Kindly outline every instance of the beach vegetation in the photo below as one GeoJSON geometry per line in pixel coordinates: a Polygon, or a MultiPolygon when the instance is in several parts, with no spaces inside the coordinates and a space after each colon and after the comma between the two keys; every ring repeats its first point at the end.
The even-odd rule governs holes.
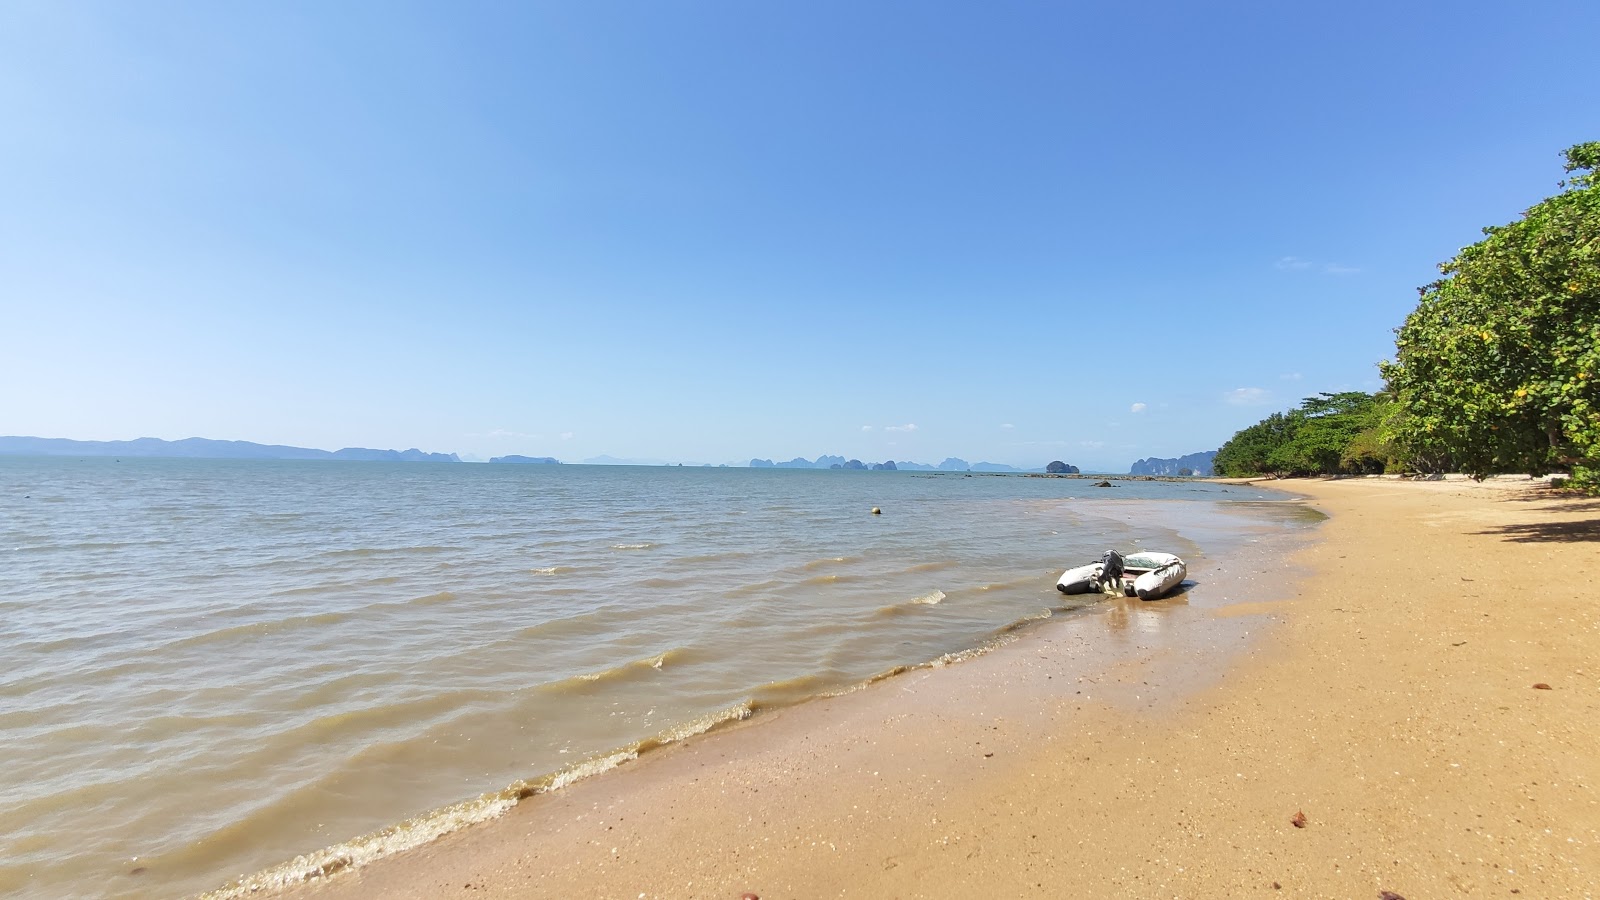
{"type": "Polygon", "coordinates": [[[1385,424],[1391,402],[1386,395],[1355,392],[1323,393],[1304,399],[1299,408],[1270,414],[1267,418],[1238,432],[1218,451],[1212,467],[1217,475],[1232,477],[1263,475],[1289,476],[1381,473],[1392,465],[1392,445],[1386,435],[1385,424]]]}
{"type": "Polygon", "coordinates": [[[1396,406],[1380,430],[1390,449],[1395,449],[1420,471],[1458,470],[1480,477],[1491,474],[1570,472],[1575,486],[1600,487],[1600,250],[1600,143],[1592,141],[1565,150],[1567,178],[1561,192],[1529,208],[1517,222],[1483,229],[1485,237],[1440,266],[1442,278],[1420,289],[1420,303],[1397,331],[1396,359],[1380,364],[1396,406]]]}

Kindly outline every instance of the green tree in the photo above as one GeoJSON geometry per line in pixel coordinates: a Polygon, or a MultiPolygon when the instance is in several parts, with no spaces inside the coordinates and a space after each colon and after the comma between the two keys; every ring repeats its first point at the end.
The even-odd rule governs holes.
{"type": "Polygon", "coordinates": [[[1239,476],[1266,474],[1293,475],[1374,473],[1384,471],[1387,461],[1384,456],[1355,446],[1358,438],[1369,437],[1379,429],[1385,412],[1380,397],[1359,392],[1340,392],[1306,398],[1298,409],[1275,414],[1237,433],[1218,452],[1212,466],[1218,475],[1239,476]]]}
{"type": "Polygon", "coordinates": [[[1420,304],[1397,331],[1397,359],[1380,365],[1400,409],[1393,420],[1393,438],[1421,467],[1452,466],[1478,476],[1501,472],[1542,473],[1570,468],[1580,483],[1600,484],[1600,302],[1600,142],[1592,141],[1565,150],[1567,178],[1561,192],[1528,209],[1517,223],[1483,229],[1486,237],[1439,267],[1444,277],[1420,290],[1420,304]]]}
{"type": "Polygon", "coordinates": [[[1280,472],[1274,456],[1277,449],[1289,441],[1297,428],[1298,422],[1293,412],[1287,414],[1275,412],[1263,420],[1238,432],[1220,448],[1213,462],[1213,471],[1220,476],[1239,477],[1280,472]]]}

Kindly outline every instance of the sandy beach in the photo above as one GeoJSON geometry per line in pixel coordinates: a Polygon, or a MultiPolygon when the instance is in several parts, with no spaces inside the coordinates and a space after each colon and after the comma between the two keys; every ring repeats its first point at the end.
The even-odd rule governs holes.
{"type": "Polygon", "coordinates": [[[604,897],[608,898],[1013,897],[1435,897],[1456,896],[1589,897],[1600,891],[1600,661],[1600,500],[1555,498],[1539,485],[1363,480],[1285,482],[1331,517],[1290,561],[1246,557],[1254,587],[1247,594],[1208,595],[1203,581],[1192,605],[1111,600],[1102,614],[1042,628],[1001,651],[948,667],[909,673],[849,695],[811,703],[651,754],[641,762],[523,803],[502,818],[290,892],[295,897],[604,897]]]}

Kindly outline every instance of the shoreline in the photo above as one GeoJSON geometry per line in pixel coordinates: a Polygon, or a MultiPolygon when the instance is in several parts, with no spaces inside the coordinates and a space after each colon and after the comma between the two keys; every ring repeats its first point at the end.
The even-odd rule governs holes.
{"type": "MultiPolygon", "coordinates": [[[[1587,897],[1597,892],[1600,836],[1600,707],[1592,661],[1600,647],[1600,614],[1565,586],[1600,573],[1595,500],[1555,498],[1521,485],[1353,481],[1288,482],[1333,517],[1291,563],[1309,574],[1289,595],[1219,612],[1215,622],[1279,622],[1268,639],[1243,652],[1210,685],[1163,702],[1145,695],[1203,675],[1159,654],[1057,684],[1058,667],[1073,652],[991,654],[958,666],[900,677],[877,692],[897,692],[893,709],[866,691],[792,708],[755,727],[735,727],[664,751],[650,762],[571,786],[496,820],[286,895],[432,897],[468,889],[485,896],[812,896],[859,893],[935,897],[1040,894],[1230,896],[1280,887],[1294,896],[1432,896],[1460,892],[1587,897]]],[[[1043,629],[1028,642],[1041,651],[1061,639],[1059,629],[1043,629]]]]}
{"type": "MultiPolygon", "coordinates": [[[[1242,650],[1234,643],[1252,630],[1233,622],[1206,623],[1210,608],[1238,593],[1259,594],[1247,575],[1232,575],[1226,569],[1250,570],[1259,562],[1254,544],[1264,539],[1278,551],[1303,544],[1320,514],[1308,510],[1298,496],[1279,490],[1282,499],[1192,504],[1181,500],[1123,500],[1099,510],[1126,524],[1160,522],[1175,512],[1166,504],[1183,503],[1181,542],[1189,547],[1190,577],[1178,593],[1150,603],[1127,597],[1053,610],[1054,616],[1028,617],[998,628],[983,643],[921,664],[899,666],[838,690],[781,706],[760,705],[760,715],[723,716],[713,729],[693,731],[669,740],[648,739],[641,744],[511,788],[444,808],[267,869],[201,896],[215,898],[295,891],[300,885],[347,879],[358,870],[423,853],[461,833],[494,827],[502,818],[603,781],[640,778],[652,781],[669,776],[667,755],[729,736],[742,754],[744,741],[777,740],[789,730],[811,730],[841,714],[835,705],[880,707],[888,716],[902,713],[907,681],[960,679],[970,689],[973,679],[963,674],[983,670],[985,680],[1014,677],[1017,659],[1058,642],[1074,644],[1073,655],[1037,686],[1059,677],[1090,684],[1110,684],[1105,675],[1121,667],[1150,663],[1152,655],[1163,655],[1169,663],[1196,653],[1217,664],[1242,650]],[[492,808],[487,815],[470,815],[473,807],[492,808]]],[[[1019,713],[1047,698],[1032,688],[1016,691],[1019,713]]],[[[1207,671],[1190,668],[1179,691],[1188,693],[1207,671]]],[[[984,706],[981,699],[959,701],[976,709],[984,706]]],[[[1145,702],[1157,699],[1157,692],[1145,689],[1145,702]]]]}
{"type": "Polygon", "coordinates": [[[1280,490],[1234,502],[1134,499],[1092,503],[1097,516],[1143,535],[1144,543],[1183,553],[1190,561],[1190,576],[1176,593],[1154,602],[1059,597],[1052,589],[1050,606],[992,629],[983,640],[920,662],[893,666],[855,682],[789,701],[756,693],[733,707],[722,709],[547,773],[518,780],[506,787],[445,805],[253,872],[197,895],[210,900],[279,892],[414,851],[451,834],[493,822],[521,804],[546,803],[549,796],[595,779],[614,778],[622,770],[656,765],[662,754],[686,742],[704,741],[721,732],[756,725],[766,726],[797,708],[857,694],[886,691],[885,683],[961,665],[993,653],[1017,653],[1016,644],[1036,639],[1036,632],[1053,628],[1088,629],[1080,643],[1091,644],[1099,632],[1146,632],[1147,648],[1124,639],[1106,643],[1074,663],[1079,673],[1091,677],[1122,663],[1126,655],[1152,652],[1155,644],[1183,645],[1192,652],[1233,653],[1238,649],[1179,622],[1192,613],[1191,600],[1217,597],[1230,580],[1222,568],[1247,557],[1256,541],[1301,541],[1320,515],[1306,509],[1298,498],[1280,490]]]}

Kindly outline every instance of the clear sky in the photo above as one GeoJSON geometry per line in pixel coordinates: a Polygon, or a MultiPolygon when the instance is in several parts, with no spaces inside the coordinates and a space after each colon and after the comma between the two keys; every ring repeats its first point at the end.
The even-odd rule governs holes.
{"type": "Polygon", "coordinates": [[[711,462],[820,455],[936,462],[948,456],[1035,466],[1052,459],[1117,471],[1136,458],[1214,449],[1237,429],[1314,391],[1377,388],[1376,364],[1437,263],[1558,188],[1561,149],[1600,136],[1600,3],[1095,4],[991,2],[156,3],[0,0],[0,433],[93,439],[212,437],[299,445],[711,462]]]}

